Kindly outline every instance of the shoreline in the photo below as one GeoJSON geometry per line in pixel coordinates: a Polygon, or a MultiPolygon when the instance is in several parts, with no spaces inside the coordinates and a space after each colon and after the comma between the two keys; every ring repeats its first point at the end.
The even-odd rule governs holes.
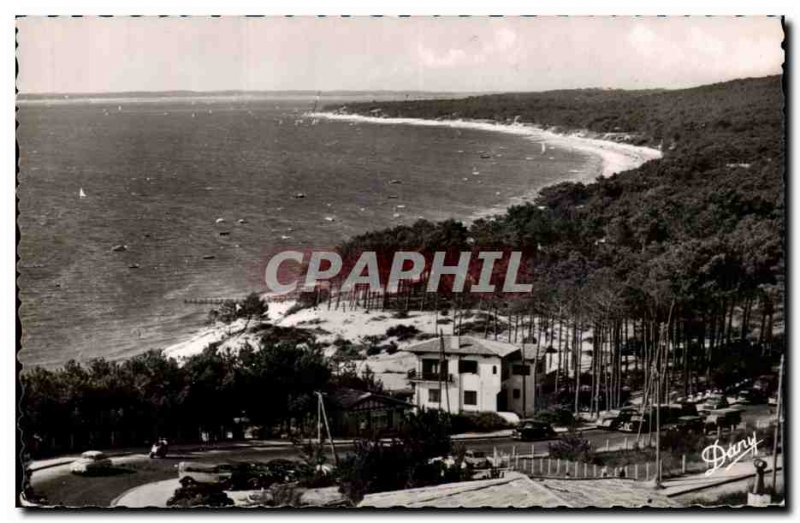
{"type": "Polygon", "coordinates": [[[404,125],[454,128],[511,134],[527,138],[534,142],[571,149],[600,157],[603,166],[601,176],[607,177],[617,173],[637,168],[648,161],[663,158],[663,153],[660,149],[600,138],[602,135],[586,130],[578,130],[570,132],[561,132],[551,129],[545,129],[537,125],[520,123],[510,124],[478,120],[459,119],[453,120],[436,120],[417,118],[397,118],[365,116],[356,114],[346,114],[331,112],[310,112],[304,114],[305,117],[329,120],[388,125],[404,125]]]}
{"type": "MultiPolygon", "coordinates": [[[[304,113],[303,117],[336,121],[388,125],[405,125],[427,127],[443,127],[500,133],[518,136],[543,146],[536,154],[541,155],[548,149],[561,148],[582,153],[599,159],[601,167],[597,170],[570,172],[558,182],[591,183],[599,176],[605,178],[621,172],[637,168],[649,161],[663,158],[662,150],[602,138],[603,135],[586,130],[563,132],[552,129],[545,129],[538,125],[521,123],[508,124],[483,120],[458,119],[448,120],[436,120],[420,118],[394,117],[377,117],[354,114],[322,111],[304,113]]],[[[486,219],[505,212],[510,207],[534,200],[541,189],[528,190],[502,204],[477,211],[461,221],[469,224],[479,219],[486,219]]]]}
{"type": "MultiPolygon", "coordinates": [[[[590,183],[598,176],[607,177],[616,173],[637,168],[648,161],[663,158],[662,150],[598,138],[596,134],[585,131],[562,133],[528,124],[506,124],[469,120],[433,120],[413,118],[386,118],[328,112],[308,112],[303,117],[337,121],[389,125],[433,126],[494,132],[516,135],[542,145],[542,151],[535,154],[544,154],[546,148],[558,147],[577,151],[600,158],[600,172],[569,173],[580,175],[571,178],[566,176],[562,181],[590,183]]],[[[230,332],[238,330],[232,326],[206,326],[188,338],[170,345],[162,350],[164,354],[179,360],[201,352],[209,343],[222,342],[221,346],[235,349],[238,344],[230,332]]],[[[297,325],[301,318],[309,321],[308,315],[317,312],[313,308],[304,310],[304,314],[288,317],[284,314],[295,304],[294,300],[272,301],[268,293],[262,297],[269,303],[268,321],[281,326],[297,325]]],[[[503,205],[478,211],[462,221],[467,223],[501,213],[510,207],[535,197],[538,190],[515,197],[503,205]]],[[[341,334],[352,330],[353,324],[346,326],[340,324],[345,318],[327,318],[334,321],[333,330],[341,334]]],[[[380,321],[382,332],[386,327],[386,321],[380,321]]],[[[430,318],[418,318],[424,323],[430,322],[430,318]]],[[[242,342],[249,338],[245,335],[237,341],[242,342]]],[[[352,317],[345,322],[353,322],[352,317]]],[[[403,323],[391,321],[387,323],[403,323]]]]}

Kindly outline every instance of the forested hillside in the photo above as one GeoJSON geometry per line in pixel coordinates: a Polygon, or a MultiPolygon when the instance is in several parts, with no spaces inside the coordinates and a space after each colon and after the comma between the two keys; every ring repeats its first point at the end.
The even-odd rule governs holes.
{"type": "Polygon", "coordinates": [[[784,296],[785,246],[783,91],[780,76],[741,80],[684,90],[635,92],[590,90],[482,96],[463,99],[352,105],[338,110],[356,113],[429,118],[465,118],[528,122],[566,130],[577,129],[633,135],[638,143],[663,146],[664,158],[591,184],[565,183],[544,189],[534,203],[515,207],[493,220],[481,220],[468,228],[455,222],[436,224],[424,222],[360,236],[341,247],[347,253],[371,248],[430,249],[444,245],[463,249],[512,248],[533,252],[530,269],[536,289],[526,300],[516,300],[512,307],[546,319],[553,326],[563,324],[573,341],[569,346],[575,351],[580,332],[594,331],[593,387],[610,386],[611,402],[623,384],[648,387],[649,373],[654,367],[673,376],[659,382],[666,388],[679,383],[687,391],[697,379],[713,379],[716,371],[724,381],[769,364],[764,356],[782,348],[780,318],[784,296]],[[632,383],[619,355],[634,348],[643,359],[644,382],[632,383]]]}

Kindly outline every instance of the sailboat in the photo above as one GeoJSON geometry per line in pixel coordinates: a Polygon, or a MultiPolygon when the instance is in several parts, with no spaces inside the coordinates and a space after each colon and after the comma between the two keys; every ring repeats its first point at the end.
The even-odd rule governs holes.
{"type": "Polygon", "coordinates": [[[79,198],[82,199],[86,198],[86,194],[82,188],[82,186],[79,190],[79,198]]]}

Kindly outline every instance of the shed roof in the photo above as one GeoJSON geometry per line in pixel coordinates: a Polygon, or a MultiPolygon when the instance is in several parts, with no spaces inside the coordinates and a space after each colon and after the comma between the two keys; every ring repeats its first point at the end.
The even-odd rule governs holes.
{"type": "Polygon", "coordinates": [[[371,494],[365,496],[359,507],[387,508],[391,507],[472,508],[490,507],[497,508],[515,508],[596,507],[600,508],[621,507],[677,507],[681,505],[646,486],[633,480],[613,479],[580,480],[554,479],[532,479],[519,473],[507,473],[504,478],[453,483],[420,488],[371,494]]]}

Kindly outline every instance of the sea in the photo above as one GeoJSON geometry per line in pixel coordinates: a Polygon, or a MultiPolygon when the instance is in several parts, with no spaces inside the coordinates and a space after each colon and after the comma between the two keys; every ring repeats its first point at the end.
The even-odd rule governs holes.
{"type": "Polygon", "coordinates": [[[322,104],[351,101],[310,95],[289,97],[189,96],[38,100],[18,104],[18,282],[21,349],[17,356],[24,366],[56,367],[72,359],[84,362],[92,358],[121,359],[151,349],[164,349],[202,329],[211,305],[197,301],[241,297],[252,291],[265,292],[263,271],[270,254],[285,248],[325,248],[366,231],[427,219],[475,219],[532,197],[540,188],[565,180],[592,179],[601,171],[599,159],[584,151],[552,146],[512,134],[444,126],[377,125],[365,122],[308,117],[308,113],[322,104]]]}

